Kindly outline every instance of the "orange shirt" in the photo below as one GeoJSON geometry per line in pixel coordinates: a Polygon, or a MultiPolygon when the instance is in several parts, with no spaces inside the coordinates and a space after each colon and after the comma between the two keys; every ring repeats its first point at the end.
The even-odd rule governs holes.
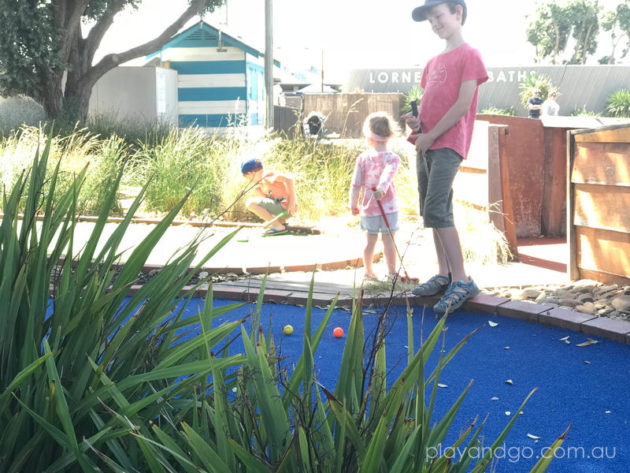
{"type": "Polygon", "coordinates": [[[288,199],[289,197],[287,188],[285,182],[278,180],[278,175],[271,171],[269,171],[264,173],[262,178],[258,185],[259,189],[264,195],[266,197],[273,199],[283,199],[281,203],[282,207],[286,209],[288,206],[288,199]]]}

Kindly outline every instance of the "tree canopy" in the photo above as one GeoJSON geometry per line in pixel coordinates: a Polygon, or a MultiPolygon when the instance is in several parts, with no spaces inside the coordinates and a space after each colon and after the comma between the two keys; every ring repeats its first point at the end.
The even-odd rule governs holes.
{"type": "Polygon", "coordinates": [[[626,57],[630,49],[630,0],[626,0],[618,5],[615,9],[604,13],[601,20],[601,25],[602,29],[611,35],[612,44],[611,53],[607,56],[601,59],[600,62],[611,64],[616,63],[618,59],[622,59],[626,57]],[[617,59],[618,48],[622,49],[617,59]]]}
{"type": "Polygon", "coordinates": [[[222,4],[224,0],[189,0],[189,6],[155,38],[145,43],[120,52],[108,54],[94,64],[94,58],[103,38],[113,23],[115,16],[126,8],[137,8],[143,0],[0,0],[0,90],[0,94],[7,96],[22,94],[33,98],[42,104],[50,118],[55,118],[64,113],[80,119],[86,118],[92,88],[99,78],[118,65],[128,61],[157,51],[194,16],[211,11],[222,4]],[[89,23],[93,25],[87,34],[83,35],[81,26],[89,23]]]}
{"type": "Polygon", "coordinates": [[[584,64],[589,56],[597,51],[601,7],[598,0],[565,0],[559,2],[555,0],[548,0],[538,5],[526,32],[528,41],[536,47],[536,60],[541,61],[549,59],[552,64],[564,63],[577,64],[584,64]],[[562,60],[561,56],[567,47],[571,38],[573,39],[574,47],[571,57],[567,60],[562,60]]]}

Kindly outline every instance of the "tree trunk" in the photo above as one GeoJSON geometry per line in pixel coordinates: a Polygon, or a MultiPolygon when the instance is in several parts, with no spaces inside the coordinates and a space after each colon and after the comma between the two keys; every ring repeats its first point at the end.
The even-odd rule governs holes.
{"type": "MultiPolygon", "coordinates": [[[[64,44],[68,65],[68,72],[63,103],[63,112],[65,116],[84,122],[88,118],[89,103],[93,87],[100,78],[110,70],[132,59],[150,54],[161,48],[188,20],[201,12],[206,4],[206,0],[193,0],[185,11],[157,37],[141,45],[118,54],[108,54],[97,63],[93,64],[94,55],[99,46],[103,36],[113,22],[114,17],[125,5],[124,0],[113,0],[109,10],[92,29],[86,38],[82,38],[80,34],[80,28],[75,28],[73,38],[67,37],[64,44]]],[[[78,7],[82,13],[88,0],[81,0],[83,6],[75,7],[75,21],[78,7]]]]}
{"type": "Polygon", "coordinates": [[[62,87],[63,79],[63,72],[57,71],[53,71],[46,67],[42,67],[38,71],[40,82],[43,86],[39,88],[39,96],[34,98],[40,102],[49,118],[57,118],[60,114],[63,108],[64,100],[64,95],[62,87]]]}

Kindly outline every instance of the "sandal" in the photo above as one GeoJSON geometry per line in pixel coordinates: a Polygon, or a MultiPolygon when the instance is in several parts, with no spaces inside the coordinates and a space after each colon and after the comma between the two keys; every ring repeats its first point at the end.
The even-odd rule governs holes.
{"type": "Polygon", "coordinates": [[[447,276],[439,275],[439,274],[432,277],[427,281],[414,288],[412,292],[415,296],[424,297],[429,296],[433,296],[446,291],[449,286],[450,278],[447,276]]]}
{"type": "Polygon", "coordinates": [[[263,233],[263,236],[275,236],[285,234],[289,231],[285,228],[281,230],[273,229],[275,228],[270,228],[263,233]]]}
{"type": "Polygon", "coordinates": [[[467,281],[455,281],[450,284],[446,292],[433,308],[436,314],[442,315],[447,312],[452,313],[458,309],[468,300],[477,295],[480,291],[474,281],[470,277],[467,281]]]}

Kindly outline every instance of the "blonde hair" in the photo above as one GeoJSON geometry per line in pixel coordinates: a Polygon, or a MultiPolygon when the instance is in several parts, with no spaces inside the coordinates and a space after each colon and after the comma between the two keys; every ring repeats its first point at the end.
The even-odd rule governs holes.
{"type": "Polygon", "coordinates": [[[364,122],[363,131],[364,135],[369,138],[373,135],[386,139],[388,139],[394,136],[397,130],[397,126],[391,116],[384,112],[376,112],[369,115],[364,122]]]}

